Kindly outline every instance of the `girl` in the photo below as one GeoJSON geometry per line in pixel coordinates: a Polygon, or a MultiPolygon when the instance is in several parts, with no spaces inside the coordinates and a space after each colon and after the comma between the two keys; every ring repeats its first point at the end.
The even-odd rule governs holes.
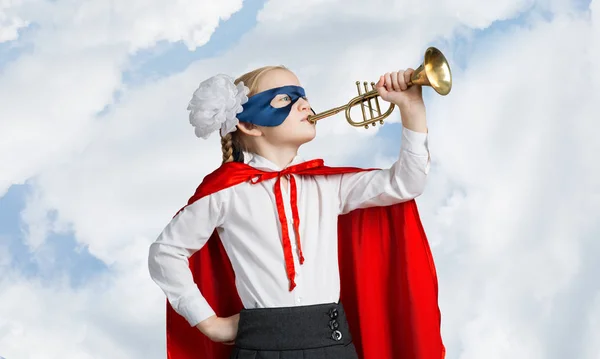
{"type": "MultiPolygon", "coordinates": [[[[392,240],[395,232],[407,236],[410,223],[418,223],[411,231],[424,238],[416,212],[394,212],[388,225],[364,231],[362,216],[343,223],[338,221],[339,217],[367,208],[394,206],[411,201],[423,192],[430,163],[425,109],[420,86],[406,86],[413,69],[383,74],[375,86],[381,98],[399,106],[403,127],[399,159],[387,170],[368,170],[324,167],[319,160],[305,161],[298,156],[299,147],[315,138],[316,127],[306,119],[313,112],[297,77],[284,66],[270,66],[251,71],[234,81],[227,76],[217,75],[201,83],[189,104],[190,120],[198,137],[205,138],[218,129],[222,138],[223,165],[205,179],[187,205],[180,210],[150,247],[149,266],[151,276],[168,298],[167,349],[171,359],[204,358],[340,358],[390,358],[411,353],[407,358],[441,358],[444,349],[438,339],[437,286],[426,240],[417,246],[425,255],[408,255],[410,238],[392,240]],[[381,255],[404,252],[408,259],[396,257],[397,266],[418,257],[427,269],[434,280],[406,280],[413,267],[393,269],[392,260],[381,255]],[[427,335],[412,333],[425,327],[404,329],[408,315],[427,319],[428,343],[414,344],[427,335]],[[391,293],[417,297],[426,309],[418,313],[398,314],[418,300],[404,299],[400,304],[389,300],[391,293]],[[429,299],[416,291],[417,284],[436,294],[429,299]],[[376,284],[389,277],[406,279],[403,283],[376,284]],[[350,253],[350,244],[358,234],[361,248],[350,253]],[[365,238],[364,233],[379,233],[382,238],[365,238]],[[351,280],[340,280],[340,268],[343,276],[353,271],[351,280]],[[386,247],[372,252],[367,245],[386,247]],[[411,336],[410,343],[396,335],[411,336]],[[374,342],[386,336],[386,344],[374,342]]],[[[380,214],[370,219],[365,217],[366,225],[371,225],[385,216],[380,214]]]]}

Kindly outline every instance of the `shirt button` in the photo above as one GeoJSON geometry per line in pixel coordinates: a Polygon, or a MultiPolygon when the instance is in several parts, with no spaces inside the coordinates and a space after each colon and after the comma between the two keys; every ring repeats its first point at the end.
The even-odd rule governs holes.
{"type": "Polygon", "coordinates": [[[296,303],[301,303],[302,301],[302,297],[298,297],[296,301],[298,302],[296,303]]]}

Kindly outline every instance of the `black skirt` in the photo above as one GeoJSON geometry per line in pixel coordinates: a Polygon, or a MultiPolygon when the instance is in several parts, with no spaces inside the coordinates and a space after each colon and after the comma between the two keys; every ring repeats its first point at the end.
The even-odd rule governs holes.
{"type": "Polygon", "coordinates": [[[328,304],[292,307],[256,309],[245,309],[241,311],[236,340],[230,359],[359,359],[352,341],[343,307],[339,304],[328,304]]]}

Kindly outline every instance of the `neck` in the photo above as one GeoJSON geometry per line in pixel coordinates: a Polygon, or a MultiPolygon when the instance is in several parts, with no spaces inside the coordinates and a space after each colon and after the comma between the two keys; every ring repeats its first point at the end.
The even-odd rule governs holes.
{"type": "Polygon", "coordinates": [[[257,146],[255,149],[256,154],[265,158],[277,165],[281,169],[282,169],[289,165],[292,161],[297,155],[299,147],[295,146],[285,147],[278,146],[274,146],[267,144],[262,144],[261,146],[257,146]]]}

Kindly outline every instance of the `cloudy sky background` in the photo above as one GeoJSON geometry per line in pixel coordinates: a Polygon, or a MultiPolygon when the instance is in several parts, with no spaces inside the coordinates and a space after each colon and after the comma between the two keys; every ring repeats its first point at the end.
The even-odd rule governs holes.
{"type": "MultiPolygon", "coordinates": [[[[208,172],[220,165],[220,148],[217,135],[204,142],[195,137],[187,119],[186,104],[200,81],[219,72],[236,75],[266,64],[285,64],[299,76],[317,111],[341,105],[355,95],[355,80],[372,81],[385,72],[419,65],[426,46],[437,46],[447,55],[453,70],[454,86],[450,96],[442,97],[425,88],[433,164],[426,193],[417,200],[438,266],[444,338],[450,359],[510,358],[521,359],[600,359],[600,263],[600,185],[598,105],[600,101],[600,1],[534,0],[396,0],[214,1],[0,0],[0,355],[9,359],[164,358],[164,296],[146,273],[147,248],[208,172]]],[[[389,166],[398,154],[401,125],[397,110],[385,127],[367,130],[351,128],[341,116],[319,123],[317,139],[301,150],[304,158],[323,157],[330,165],[389,166]]]]}

